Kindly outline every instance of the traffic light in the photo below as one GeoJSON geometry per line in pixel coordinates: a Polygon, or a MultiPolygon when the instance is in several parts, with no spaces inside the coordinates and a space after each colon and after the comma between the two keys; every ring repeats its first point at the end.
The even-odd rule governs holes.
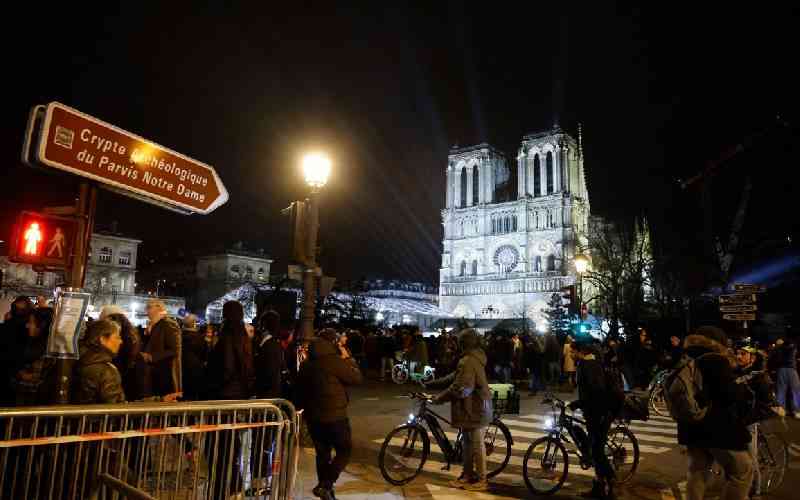
{"type": "Polygon", "coordinates": [[[292,260],[297,263],[304,264],[309,260],[306,249],[307,235],[307,215],[308,217],[306,201],[294,201],[286,208],[281,212],[290,217],[290,227],[292,231],[292,260]]]}
{"type": "Polygon", "coordinates": [[[77,231],[77,221],[74,219],[27,211],[23,211],[18,216],[9,250],[9,261],[42,266],[68,268],[77,231]]]}

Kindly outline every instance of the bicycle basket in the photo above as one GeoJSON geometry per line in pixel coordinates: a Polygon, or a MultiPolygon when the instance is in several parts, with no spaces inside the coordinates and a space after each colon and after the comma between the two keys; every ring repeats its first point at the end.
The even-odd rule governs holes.
{"type": "Polygon", "coordinates": [[[520,412],[520,395],[513,384],[489,384],[489,388],[492,394],[493,408],[495,415],[510,414],[518,415],[520,412]]]}

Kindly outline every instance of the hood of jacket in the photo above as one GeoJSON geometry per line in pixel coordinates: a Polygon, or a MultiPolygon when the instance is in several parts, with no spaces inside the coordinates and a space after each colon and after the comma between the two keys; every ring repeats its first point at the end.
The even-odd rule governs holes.
{"type": "Polygon", "coordinates": [[[309,355],[310,359],[318,359],[325,356],[337,354],[337,349],[333,343],[324,339],[318,338],[311,342],[309,346],[309,355]]]}
{"type": "Polygon", "coordinates": [[[114,356],[109,350],[102,346],[92,346],[79,358],[78,364],[82,366],[87,366],[95,364],[109,363],[112,362],[114,356]]]}
{"type": "Polygon", "coordinates": [[[715,353],[724,356],[733,368],[737,368],[738,364],[735,357],[726,346],[704,335],[693,334],[686,337],[684,344],[685,351],[691,358],[696,358],[704,354],[715,353]]]}
{"type": "Polygon", "coordinates": [[[487,363],[487,357],[484,351],[480,348],[476,348],[466,352],[463,357],[469,357],[473,358],[483,367],[485,367],[487,363]]]}

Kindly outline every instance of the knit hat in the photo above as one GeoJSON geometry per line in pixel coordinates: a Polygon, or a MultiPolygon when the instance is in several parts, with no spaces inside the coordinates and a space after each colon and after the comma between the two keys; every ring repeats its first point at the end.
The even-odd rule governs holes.
{"type": "Polygon", "coordinates": [[[125,315],[125,311],[120,307],[116,305],[106,305],[102,307],[99,317],[100,320],[108,318],[109,316],[118,314],[121,315],[125,315]]]}

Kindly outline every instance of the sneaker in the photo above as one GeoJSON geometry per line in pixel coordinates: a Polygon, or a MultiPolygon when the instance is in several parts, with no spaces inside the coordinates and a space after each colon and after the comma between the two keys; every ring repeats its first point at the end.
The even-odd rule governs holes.
{"type": "Polygon", "coordinates": [[[486,479],[482,479],[473,483],[469,483],[464,486],[463,485],[463,489],[467,491],[488,491],[489,487],[488,483],[486,479]]]}
{"type": "Polygon", "coordinates": [[[448,482],[448,486],[451,488],[458,489],[463,489],[465,486],[469,484],[469,482],[465,480],[461,477],[457,478],[448,482]]]}

